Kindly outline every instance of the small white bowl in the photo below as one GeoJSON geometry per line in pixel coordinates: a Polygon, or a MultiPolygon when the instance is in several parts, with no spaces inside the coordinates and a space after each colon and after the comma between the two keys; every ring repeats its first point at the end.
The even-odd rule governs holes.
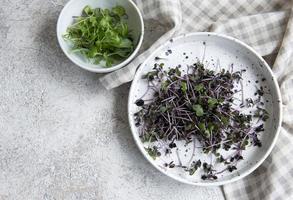
{"type": "Polygon", "coordinates": [[[64,7],[59,16],[57,24],[57,36],[59,44],[63,51],[70,60],[77,65],[82,68],[89,71],[99,73],[106,73],[114,71],[124,66],[130,62],[134,58],[141,46],[143,40],[144,32],[144,25],[142,16],[137,6],[130,0],[70,0],[64,7]],[[75,53],[71,53],[71,43],[63,39],[63,34],[65,34],[67,29],[73,22],[73,16],[80,16],[84,7],[88,5],[94,8],[111,8],[115,6],[119,5],[124,7],[128,16],[127,22],[129,26],[129,30],[132,30],[132,35],[134,40],[135,48],[131,55],[123,61],[111,67],[104,67],[100,64],[93,64],[87,59],[83,56],[75,53]]]}

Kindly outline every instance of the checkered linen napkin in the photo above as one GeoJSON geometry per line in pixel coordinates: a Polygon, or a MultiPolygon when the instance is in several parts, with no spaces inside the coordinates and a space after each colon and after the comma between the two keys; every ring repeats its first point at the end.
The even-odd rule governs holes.
{"type": "Polygon", "coordinates": [[[135,1],[141,10],[145,21],[152,20],[157,20],[163,25],[166,31],[154,44],[148,44],[148,41],[144,41],[144,46],[151,46],[135,59],[127,66],[117,71],[107,75],[101,78],[101,82],[106,88],[110,89],[132,80],[136,70],[140,63],[161,44],[173,37],[184,33],[200,31],[210,31],[217,32],[232,36],[245,42],[254,48],[263,56],[278,54],[273,67],[273,71],[278,79],[281,90],[283,102],[283,122],[280,135],[277,142],[276,146],[271,154],[259,168],[250,175],[243,179],[232,184],[225,185],[223,189],[226,199],[247,199],[251,200],[256,199],[272,199],[276,200],[293,199],[293,116],[290,115],[293,111],[293,11],[292,2],[284,0],[204,0],[137,0],[135,1]]]}

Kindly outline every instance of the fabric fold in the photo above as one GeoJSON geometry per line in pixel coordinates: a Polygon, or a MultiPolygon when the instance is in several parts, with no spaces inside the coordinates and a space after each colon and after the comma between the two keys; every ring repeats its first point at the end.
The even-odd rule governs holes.
{"type": "Polygon", "coordinates": [[[247,44],[254,48],[259,54],[263,56],[275,53],[279,50],[284,34],[286,30],[288,18],[290,13],[289,11],[279,11],[277,12],[272,12],[261,14],[252,15],[235,18],[223,21],[218,21],[212,24],[210,31],[225,34],[239,39],[243,41],[247,44]],[[243,27],[245,27],[245,31],[243,31],[243,27]]]}

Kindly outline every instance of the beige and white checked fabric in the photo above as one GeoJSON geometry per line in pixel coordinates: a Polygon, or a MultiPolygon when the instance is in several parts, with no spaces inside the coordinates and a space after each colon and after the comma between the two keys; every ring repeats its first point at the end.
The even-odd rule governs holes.
{"type": "MultiPolygon", "coordinates": [[[[273,66],[273,70],[278,79],[281,90],[283,102],[283,120],[281,132],[275,148],[271,154],[266,160],[257,170],[247,177],[232,184],[225,185],[223,189],[226,199],[233,200],[247,200],[280,200],[293,199],[293,12],[292,1],[286,0],[137,0],[135,1],[141,10],[145,21],[152,20],[156,20],[165,26],[166,33],[140,55],[136,58],[127,66],[117,71],[107,75],[101,78],[101,82],[106,88],[110,89],[118,86],[126,82],[131,81],[139,64],[155,49],[161,44],[174,36],[190,32],[203,31],[211,31],[226,34],[237,38],[247,43],[259,52],[262,56],[266,56],[277,53],[277,57],[273,66]]],[[[150,46],[146,40],[144,46],[150,46]]]]}

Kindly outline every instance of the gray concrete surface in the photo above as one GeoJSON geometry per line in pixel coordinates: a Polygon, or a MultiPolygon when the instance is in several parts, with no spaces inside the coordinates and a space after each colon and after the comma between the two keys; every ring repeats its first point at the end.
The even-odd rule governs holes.
{"type": "MultiPolygon", "coordinates": [[[[146,161],[136,147],[128,126],[126,109],[129,84],[120,87],[111,91],[106,91],[98,82],[98,75],[80,69],[69,61],[60,50],[55,35],[55,26],[59,12],[66,1],[46,0],[1,0],[0,7],[0,199],[73,199],[124,200],[156,199],[165,200],[181,199],[194,200],[209,199],[218,200],[223,199],[219,188],[204,188],[191,186],[179,183],[161,174],[146,161]]],[[[152,23],[148,28],[149,39],[160,29],[152,23]]]]}

